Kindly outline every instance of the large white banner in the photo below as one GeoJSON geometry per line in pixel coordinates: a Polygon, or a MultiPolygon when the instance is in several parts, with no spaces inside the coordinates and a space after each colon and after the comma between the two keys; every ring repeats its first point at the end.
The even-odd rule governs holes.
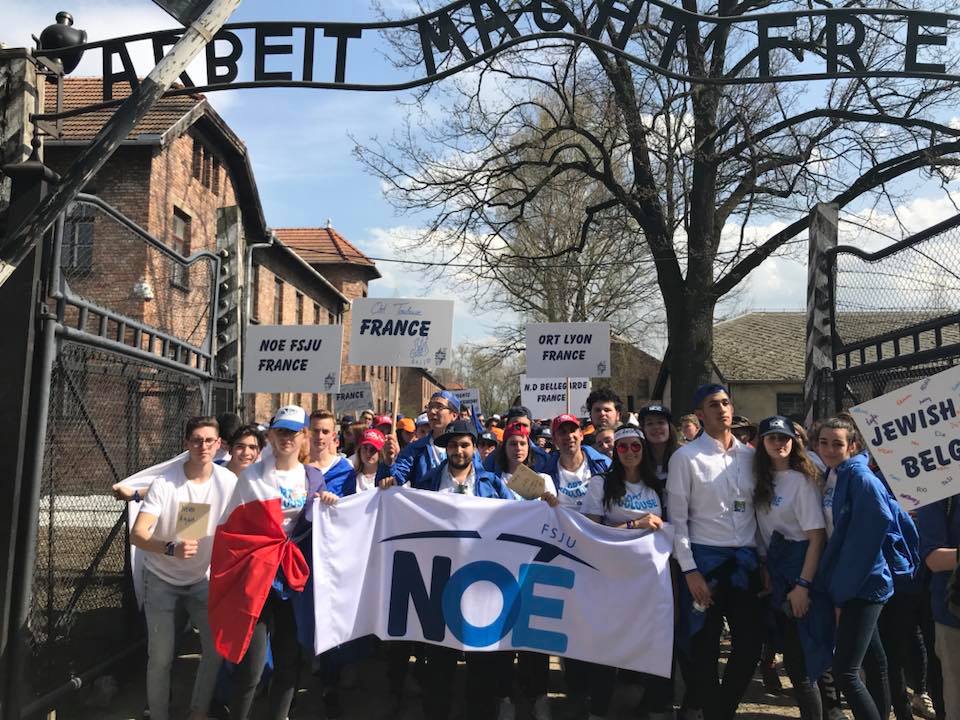
{"type": "Polygon", "coordinates": [[[872,454],[901,505],[905,510],[912,510],[960,493],[960,380],[960,364],[945,371],[896,390],[852,408],[851,412],[872,454]]]}
{"type": "Polygon", "coordinates": [[[331,393],[339,390],[341,361],[342,325],[280,325],[268,326],[251,324],[247,328],[243,367],[243,391],[248,392],[280,393],[287,392],[331,393]]]}
{"type": "Polygon", "coordinates": [[[408,639],[470,650],[529,650],[570,657],[667,677],[671,672],[674,616],[669,560],[672,542],[672,528],[647,533],[600,526],[579,514],[537,502],[498,500],[401,488],[360,493],[327,507],[315,502],[313,520],[313,575],[316,624],[315,649],[318,654],[348,640],[372,634],[384,639],[408,639]]]}
{"type": "MultiPolygon", "coordinates": [[[[520,378],[521,403],[530,410],[536,419],[549,419],[569,411],[566,399],[568,383],[567,378],[533,378],[522,374],[520,378]]],[[[593,385],[588,377],[570,377],[569,381],[570,395],[569,412],[578,417],[586,417],[590,412],[585,403],[593,385]]]]}
{"type": "Polygon", "coordinates": [[[577,377],[610,377],[610,334],[609,323],[604,322],[594,323],[580,322],[576,323],[531,323],[526,326],[526,374],[532,378],[577,377]]]}
{"type": "Polygon", "coordinates": [[[379,298],[360,298],[352,301],[349,362],[356,365],[385,365],[401,367],[424,367],[437,368],[450,367],[452,359],[452,330],[454,302],[450,300],[379,298]]]}

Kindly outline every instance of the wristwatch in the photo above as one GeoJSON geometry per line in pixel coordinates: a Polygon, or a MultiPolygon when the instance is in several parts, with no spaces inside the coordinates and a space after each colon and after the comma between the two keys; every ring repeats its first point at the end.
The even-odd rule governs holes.
{"type": "Polygon", "coordinates": [[[812,587],[812,583],[804,578],[802,577],[798,577],[795,581],[795,585],[810,590],[812,587]]]}
{"type": "Polygon", "coordinates": [[[164,553],[167,556],[172,557],[175,555],[176,543],[172,541],[166,543],[164,553]]]}

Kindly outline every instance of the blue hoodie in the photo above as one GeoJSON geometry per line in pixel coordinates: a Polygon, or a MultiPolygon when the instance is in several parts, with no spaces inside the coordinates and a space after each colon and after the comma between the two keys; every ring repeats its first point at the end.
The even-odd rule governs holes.
{"type": "Polygon", "coordinates": [[[434,461],[434,454],[431,449],[434,437],[429,433],[424,437],[409,444],[401,450],[389,472],[395,479],[398,485],[409,483],[414,486],[418,483],[432,470],[440,465],[434,461]]]}
{"type": "MultiPolygon", "coordinates": [[[[610,458],[591,447],[582,445],[581,449],[585,456],[592,475],[597,475],[605,473],[611,467],[611,462],[610,458]]],[[[560,456],[559,451],[555,450],[548,457],[547,462],[543,469],[538,471],[544,473],[551,477],[554,483],[554,494],[558,493],[559,458],[560,456]]]]}
{"type": "Polygon", "coordinates": [[[884,552],[894,518],[889,506],[887,489],[869,468],[866,453],[849,458],[836,468],[837,482],[833,498],[834,529],[821,558],[817,582],[830,596],[835,606],[841,607],[851,600],[858,599],[870,602],[884,602],[893,594],[893,580],[884,552]]]}
{"type": "MultiPolygon", "coordinates": [[[[497,475],[483,469],[475,457],[474,462],[474,494],[479,497],[506,499],[513,499],[513,495],[497,475]]],[[[417,481],[412,482],[411,486],[417,489],[438,491],[447,463],[447,459],[417,481]]]]}

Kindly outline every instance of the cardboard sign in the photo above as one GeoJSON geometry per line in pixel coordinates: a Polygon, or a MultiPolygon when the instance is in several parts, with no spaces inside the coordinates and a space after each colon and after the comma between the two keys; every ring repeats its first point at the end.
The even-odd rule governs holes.
{"type": "Polygon", "coordinates": [[[374,408],[374,401],[370,382],[365,382],[342,385],[339,392],[335,395],[334,406],[338,414],[357,413],[374,408]]]}
{"type": "Polygon", "coordinates": [[[289,392],[335,393],[340,387],[342,325],[279,325],[275,326],[249,325],[247,329],[243,371],[243,391],[272,393],[289,392]]]}
{"type": "Polygon", "coordinates": [[[522,497],[529,500],[539,498],[544,494],[545,490],[544,479],[538,474],[525,465],[519,464],[507,483],[508,488],[522,497]]]}
{"type": "Polygon", "coordinates": [[[527,376],[533,378],[578,377],[610,377],[610,332],[608,323],[536,323],[527,325],[526,336],[526,362],[527,376]]]}
{"type": "Polygon", "coordinates": [[[478,389],[463,389],[461,390],[453,390],[449,391],[461,402],[461,405],[468,405],[472,407],[474,414],[479,414],[482,412],[480,404],[480,397],[478,389]]]}
{"type": "Polygon", "coordinates": [[[199,540],[209,535],[209,527],[210,504],[201,503],[179,502],[176,526],[176,536],[178,540],[199,540]]]}
{"type": "Polygon", "coordinates": [[[850,410],[871,454],[876,461],[904,510],[912,510],[960,493],[960,364],[945,371],[866,402],[850,410]]]}
{"type": "MultiPolygon", "coordinates": [[[[567,378],[532,378],[522,374],[520,379],[521,395],[521,403],[529,409],[536,419],[550,419],[567,411],[566,394],[567,378]]],[[[585,402],[591,390],[590,378],[578,377],[569,378],[571,395],[570,412],[579,417],[586,417],[589,413],[585,402]]]]}
{"type": "Polygon", "coordinates": [[[446,300],[363,298],[351,302],[351,325],[349,363],[357,365],[385,365],[399,367],[443,368],[451,366],[454,301],[446,300]]]}

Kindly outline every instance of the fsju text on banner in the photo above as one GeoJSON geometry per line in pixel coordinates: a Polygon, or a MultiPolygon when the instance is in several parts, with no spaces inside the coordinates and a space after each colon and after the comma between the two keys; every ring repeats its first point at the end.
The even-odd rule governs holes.
{"type": "Polygon", "coordinates": [[[526,375],[520,375],[521,403],[529,409],[535,418],[548,419],[567,412],[566,392],[569,383],[570,395],[569,412],[579,417],[589,416],[586,400],[591,390],[591,380],[585,377],[557,378],[533,378],[526,375]]]}
{"type": "Polygon", "coordinates": [[[576,377],[610,377],[610,335],[609,324],[604,322],[593,323],[580,322],[576,323],[531,323],[526,326],[526,375],[532,378],[576,377]]]}
{"type": "Polygon", "coordinates": [[[909,511],[960,493],[960,364],[947,370],[853,407],[851,413],[871,453],[902,507],[909,511]]]}
{"type": "Polygon", "coordinates": [[[421,367],[442,368],[451,366],[454,304],[453,300],[360,298],[351,302],[351,324],[349,362],[356,365],[387,365],[397,367],[421,367]]]}
{"type": "Polygon", "coordinates": [[[316,502],[313,511],[313,584],[315,608],[315,651],[319,653],[355,638],[372,634],[384,639],[423,641],[472,651],[532,650],[670,677],[673,641],[673,599],[669,563],[672,529],[644,533],[601,526],[580,515],[539,502],[497,500],[400,488],[356,494],[328,507],[316,502]],[[624,617],[640,633],[624,632],[624,617]]]}
{"type": "Polygon", "coordinates": [[[243,371],[243,392],[261,392],[270,393],[291,392],[336,393],[340,386],[340,377],[342,338],[342,325],[247,325],[243,371]]]}

